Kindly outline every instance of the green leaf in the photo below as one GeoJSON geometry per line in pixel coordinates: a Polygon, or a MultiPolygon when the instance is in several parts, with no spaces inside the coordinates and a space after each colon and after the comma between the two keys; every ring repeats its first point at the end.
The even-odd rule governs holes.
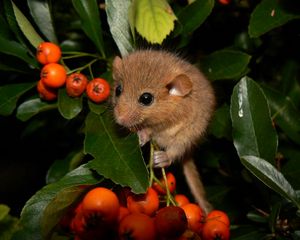
{"type": "Polygon", "coordinates": [[[297,195],[295,191],[289,183],[285,178],[282,173],[278,171],[275,167],[265,160],[261,158],[254,156],[242,156],[241,159],[242,164],[254,175],[267,186],[276,192],[292,202],[300,209],[300,203],[297,199],[297,195]]]}
{"type": "Polygon", "coordinates": [[[1,63],[0,64],[0,71],[4,71],[18,73],[25,74],[29,72],[27,71],[23,68],[19,66],[14,66],[8,65],[1,63]]]}
{"type": "Polygon", "coordinates": [[[139,193],[145,192],[148,185],[148,172],[139,147],[136,135],[131,134],[124,136],[119,132],[109,111],[107,111],[100,116],[94,113],[90,112],[86,119],[86,137],[84,143],[84,148],[85,152],[91,154],[95,159],[89,162],[88,166],[95,170],[100,174],[118,184],[131,187],[134,192],[139,193]]]}
{"type": "MultiPolygon", "coordinates": [[[[289,94],[288,92],[288,96],[290,97],[290,99],[299,110],[300,104],[300,85],[297,80],[293,82],[293,87],[291,88],[289,94]]],[[[297,78],[297,74],[295,74],[295,79],[297,78]]]]}
{"type": "Polygon", "coordinates": [[[50,104],[41,100],[40,98],[34,98],[36,99],[31,99],[20,104],[17,110],[17,112],[16,117],[22,121],[26,121],[35,115],[41,112],[57,108],[57,104],[56,103],[50,104]]]}
{"type": "Polygon", "coordinates": [[[263,239],[265,238],[267,233],[263,228],[259,228],[255,225],[240,225],[236,228],[231,230],[230,236],[231,234],[231,239],[238,240],[248,240],[259,239],[263,239]]]}
{"type": "Polygon", "coordinates": [[[80,193],[80,186],[93,185],[99,183],[103,179],[96,175],[84,165],[68,173],[67,175],[57,182],[45,186],[28,200],[22,210],[20,222],[23,229],[18,233],[14,239],[31,240],[46,239],[42,237],[42,228],[44,234],[47,235],[51,232],[54,224],[57,223],[59,218],[63,212],[64,209],[69,206],[72,202],[76,201],[75,196],[80,193]]]}
{"type": "Polygon", "coordinates": [[[262,0],[256,7],[252,13],[250,19],[249,29],[248,29],[250,37],[258,37],[267,32],[275,28],[283,25],[289,21],[300,17],[300,15],[294,13],[290,11],[284,6],[284,1],[262,0]]]}
{"type": "Polygon", "coordinates": [[[262,39],[258,38],[252,38],[250,37],[248,32],[245,28],[242,32],[238,32],[235,36],[234,43],[232,46],[233,48],[238,49],[247,53],[253,53],[255,52],[257,48],[261,47],[262,43],[263,43],[262,39]]]}
{"type": "Polygon", "coordinates": [[[0,52],[5,53],[3,54],[11,55],[20,59],[35,67],[36,68],[38,68],[39,65],[36,59],[35,58],[28,55],[28,50],[22,46],[22,45],[17,42],[7,39],[4,38],[0,36],[0,52]]]}
{"type": "MultiPolygon", "coordinates": [[[[3,0],[4,10],[5,16],[10,29],[14,34],[20,44],[25,48],[28,46],[28,42],[26,38],[20,29],[20,28],[16,20],[15,13],[14,14],[13,4],[11,0],[3,0]]],[[[13,40],[14,39],[9,37],[9,40],[13,40]]],[[[0,35],[3,37],[4,37],[4,35],[0,35]]]]}
{"type": "Polygon", "coordinates": [[[1,204],[0,205],[0,222],[9,214],[10,210],[10,209],[7,205],[1,204]]]}
{"type": "MultiPolygon", "coordinates": [[[[281,72],[282,83],[280,86],[280,87],[282,94],[288,94],[294,91],[295,87],[297,90],[297,85],[299,89],[299,87],[297,79],[297,75],[300,68],[299,63],[294,60],[288,60],[283,66],[281,72]]],[[[298,94],[296,95],[299,95],[299,90],[298,88],[298,94]]]]}
{"type": "Polygon", "coordinates": [[[283,156],[284,160],[285,160],[281,167],[282,172],[288,180],[294,187],[296,189],[300,189],[300,183],[299,179],[300,173],[299,163],[300,155],[300,150],[298,146],[296,145],[294,146],[290,144],[289,145],[280,147],[279,151],[283,156]]]}
{"type": "Polygon", "coordinates": [[[215,137],[220,138],[224,137],[228,139],[230,139],[232,138],[231,133],[232,129],[231,124],[230,113],[230,109],[228,105],[226,104],[223,105],[215,111],[214,117],[213,120],[210,125],[209,129],[211,134],[213,134],[215,137]]]}
{"type": "Polygon", "coordinates": [[[54,198],[48,203],[46,208],[44,210],[43,215],[41,219],[42,234],[43,238],[41,239],[52,239],[53,231],[60,220],[67,212],[68,208],[84,193],[86,186],[82,187],[83,186],[72,186],[70,187],[66,187],[62,190],[58,192],[54,198]]]}
{"type": "Polygon", "coordinates": [[[10,212],[10,208],[6,205],[2,204],[0,204],[0,239],[3,240],[9,240],[11,239],[13,234],[19,229],[18,222],[19,224],[19,219],[10,215],[9,212],[10,212]]]}
{"type": "Polygon", "coordinates": [[[13,9],[15,16],[17,22],[21,30],[25,36],[35,49],[41,42],[43,42],[44,41],[36,31],[28,20],[15,4],[12,2],[13,9]]]}
{"type": "Polygon", "coordinates": [[[215,186],[209,185],[211,186],[206,186],[207,195],[210,202],[212,202],[217,205],[220,205],[224,200],[224,199],[228,193],[229,194],[232,189],[227,186],[223,185],[219,185],[215,186]]]}
{"type": "Polygon", "coordinates": [[[263,215],[259,214],[255,211],[251,211],[247,213],[247,218],[252,221],[254,222],[261,223],[266,223],[267,221],[267,220],[266,216],[261,216],[263,215]]]}
{"type": "Polygon", "coordinates": [[[36,83],[21,83],[19,84],[11,84],[0,87],[0,115],[8,116],[9,115],[13,112],[16,107],[17,102],[20,96],[21,96],[36,85],[36,83]]]}
{"type": "Polygon", "coordinates": [[[174,28],[174,21],[177,19],[167,1],[165,0],[132,0],[131,12],[132,22],[131,22],[139,34],[147,40],[148,42],[161,44],[163,41],[170,33],[174,28]]]}
{"type": "Polygon", "coordinates": [[[70,168],[70,160],[72,160],[68,157],[64,159],[59,159],[54,161],[53,163],[50,167],[47,173],[46,179],[46,183],[48,184],[53,183],[57,181],[63,177],[63,176],[69,172],[70,168]]]}
{"type": "Polygon", "coordinates": [[[72,0],[73,5],[80,17],[82,25],[82,27],[87,36],[92,40],[97,48],[101,53],[103,58],[104,56],[105,58],[105,50],[103,38],[102,33],[101,22],[99,14],[99,8],[96,0],[88,0],[90,1],[82,0],[72,0]]]}
{"type": "Polygon", "coordinates": [[[15,232],[19,230],[19,219],[10,215],[7,215],[0,223],[0,239],[3,240],[11,240],[15,232]]]}
{"type": "Polygon", "coordinates": [[[246,70],[251,58],[249,55],[239,51],[224,49],[226,50],[221,50],[213,53],[204,58],[201,62],[201,68],[207,77],[212,80],[229,79],[237,78],[241,76],[246,70]]]}
{"type": "Polygon", "coordinates": [[[210,14],[214,6],[214,0],[199,0],[195,1],[191,4],[187,5],[178,15],[178,21],[181,23],[182,27],[182,33],[185,34],[189,34],[196,30],[205,20],[210,14]]]}
{"type": "Polygon", "coordinates": [[[231,116],[233,128],[233,134],[234,144],[239,156],[251,155],[265,159],[271,163],[274,163],[275,155],[277,151],[277,135],[272,125],[269,108],[265,97],[259,85],[249,78],[245,76],[234,88],[231,98],[231,116]]]}
{"type": "Polygon", "coordinates": [[[263,86],[263,89],[268,101],[273,117],[273,119],[277,125],[281,128],[288,137],[300,145],[300,113],[299,108],[298,110],[290,99],[290,98],[285,96],[279,92],[267,86],[263,86]]]}
{"type": "Polygon", "coordinates": [[[271,206],[271,211],[269,217],[268,216],[269,226],[270,228],[272,233],[275,233],[277,226],[280,212],[281,208],[281,203],[279,202],[276,203],[271,206]]]}
{"type": "Polygon", "coordinates": [[[56,182],[59,180],[69,172],[82,164],[83,159],[85,155],[86,154],[83,154],[82,150],[81,150],[77,152],[71,151],[65,159],[59,159],[54,162],[53,163],[47,172],[46,181],[47,184],[56,182]]]}
{"type": "Polygon", "coordinates": [[[2,38],[6,38],[8,39],[12,38],[12,32],[9,25],[6,20],[4,14],[2,16],[0,13],[0,27],[1,25],[0,32],[0,36],[4,37],[2,38]]]}
{"type": "Polygon", "coordinates": [[[97,114],[99,115],[103,113],[108,109],[108,105],[106,104],[99,103],[95,103],[90,100],[88,100],[88,104],[89,108],[92,112],[97,114]]]}
{"type": "Polygon", "coordinates": [[[65,87],[58,90],[58,109],[60,113],[63,117],[67,119],[71,119],[77,116],[82,110],[82,97],[83,96],[74,98],[67,95],[65,87]]]}
{"type": "Polygon", "coordinates": [[[54,28],[53,23],[52,14],[51,16],[51,11],[48,0],[27,0],[28,6],[29,6],[30,12],[35,22],[39,28],[40,30],[49,41],[56,43],[58,42],[57,39],[54,28]]]}
{"type": "Polygon", "coordinates": [[[130,26],[128,18],[129,12],[129,7],[132,1],[128,0],[106,0],[106,7],[107,19],[110,29],[110,31],[113,37],[115,42],[118,47],[122,57],[133,51],[134,49],[132,42],[132,39],[130,30],[130,26]]]}

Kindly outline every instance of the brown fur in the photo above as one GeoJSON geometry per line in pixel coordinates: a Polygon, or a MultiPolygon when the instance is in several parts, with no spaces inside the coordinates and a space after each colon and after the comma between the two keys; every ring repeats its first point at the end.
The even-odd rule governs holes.
{"type": "Polygon", "coordinates": [[[204,135],[214,110],[215,104],[215,98],[213,89],[210,83],[196,67],[173,54],[165,51],[149,50],[141,50],[132,53],[122,59],[116,57],[113,64],[113,75],[115,82],[115,87],[121,84],[123,90],[119,97],[114,96],[113,100],[114,112],[117,123],[126,127],[137,130],[143,143],[151,139],[165,152],[167,157],[171,163],[177,160],[182,160],[184,171],[189,186],[198,203],[207,211],[209,211],[209,205],[204,196],[204,189],[198,173],[191,157],[193,148],[204,135]],[[149,106],[143,106],[137,101],[143,92],[148,92],[154,95],[154,102],[149,106]]]}

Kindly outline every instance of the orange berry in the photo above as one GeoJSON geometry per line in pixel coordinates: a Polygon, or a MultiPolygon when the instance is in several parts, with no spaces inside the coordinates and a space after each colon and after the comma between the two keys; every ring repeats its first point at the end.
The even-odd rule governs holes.
{"type": "Polygon", "coordinates": [[[109,189],[102,187],[96,187],[88,192],[84,197],[82,201],[82,209],[83,215],[87,218],[88,218],[93,215],[98,217],[102,222],[107,223],[113,223],[117,221],[119,214],[120,208],[119,201],[115,193],[109,189]]]}
{"type": "MultiPolygon", "coordinates": [[[[166,175],[168,190],[169,188],[170,193],[173,193],[175,191],[176,187],[176,179],[174,175],[170,172],[169,171],[166,175]]],[[[166,194],[166,186],[165,182],[163,178],[161,178],[160,181],[161,185],[159,184],[160,183],[154,182],[152,187],[156,190],[159,194],[164,195],[166,194]]]]}
{"type": "Polygon", "coordinates": [[[211,220],[213,221],[208,221],[203,225],[202,234],[202,238],[205,240],[213,240],[218,239],[225,240],[229,240],[230,235],[230,231],[229,226],[225,224],[222,222],[215,220],[211,220]]]}
{"type": "Polygon", "coordinates": [[[100,78],[94,78],[87,84],[86,91],[88,98],[92,101],[96,103],[99,103],[104,101],[107,100],[110,94],[110,86],[108,82],[104,79],[100,78]]]}
{"type": "Polygon", "coordinates": [[[176,194],[174,197],[174,198],[176,202],[179,207],[183,206],[191,202],[189,200],[184,194],[176,194]]]}
{"type": "Polygon", "coordinates": [[[152,188],[150,186],[145,194],[130,194],[127,198],[127,207],[131,213],[143,213],[147,215],[151,216],[158,210],[159,206],[159,200],[157,192],[152,188]]]}
{"type": "Polygon", "coordinates": [[[153,218],[145,214],[139,213],[132,213],[127,216],[123,218],[119,225],[118,231],[119,237],[120,240],[126,240],[130,239],[135,240],[156,240],[156,231],[153,218]]]}
{"type": "Polygon", "coordinates": [[[53,88],[58,88],[64,85],[66,80],[67,75],[66,72],[65,68],[61,65],[57,63],[49,63],[42,68],[41,73],[41,78],[45,86],[53,88]]]}
{"type": "Polygon", "coordinates": [[[130,214],[130,211],[128,210],[129,209],[123,206],[120,206],[120,209],[118,218],[118,222],[119,222],[125,217],[130,214]]]}
{"type": "Polygon", "coordinates": [[[231,3],[231,0],[219,0],[219,3],[223,5],[227,5],[231,3]]]}
{"type": "Polygon", "coordinates": [[[206,222],[214,220],[217,221],[223,222],[225,225],[230,226],[230,221],[228,216],[224,211],[218,210],[213,210],[207,214],[206,218],[206,222]]]}
{"type": "Polygon", "coordinates": [[[196,204],[192,203],[187,203],[189,204],[184,205],[181,207],[184,211],[186,215],[188,222],[188,228],[198,234],[200,234],[202,230],[204,222],[204,212],[200,206],[196,204]]]}
{"type": "Polygon", "coordinates": [[[87,78],[84,74],[80,73],[73,73],[66,77],[66,90],[67,94],[71,97],[77,97],[81,96],[86,89],[87,83],[88,85],[88,80],[87,78]]]}
{"type": "Polygon", "coordinates": [[[39,80],[37,84],[37,90],[41,99],[48,101],[52,101],[56,99],[57,99],[57,91],[54,89],[50,88],[46,86],[45,85],[42,80],[39,80]]]}
{"type": "Polygon", "coordinates": [[[36,57],[39,63],[43,64],[44,65],[50,63],[55,63],[59,61],[61,57],[61,50],[59,46],[51,42],[41,42],[37,48],[36,57]]]}

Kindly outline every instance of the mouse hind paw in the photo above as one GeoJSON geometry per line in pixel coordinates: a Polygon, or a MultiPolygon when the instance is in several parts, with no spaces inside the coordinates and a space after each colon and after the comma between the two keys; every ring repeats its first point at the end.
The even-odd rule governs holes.
{"type": "Polygon", "coordinates": [[[167,167],[171,165],[171,162],[166,152],[164,151],[154,151],[153,158],[154,167],[156,168],[160,168],[167,167]]]}

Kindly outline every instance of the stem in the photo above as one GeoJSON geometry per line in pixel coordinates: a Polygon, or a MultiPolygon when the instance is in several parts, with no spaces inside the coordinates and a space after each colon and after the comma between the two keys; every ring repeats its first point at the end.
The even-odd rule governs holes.
{"type": "Polygon", "coordinates": [[[170,192],[169,187],[168,189],[168,184],[166,175],[165,168],[161,168],[162,173],[165,184],[165,186],[164,186],[166,190],[166,204],[168,207],[171,203],[173,206],[177,206],[177,204],[175,200],[170,192]]]}
{"type": "Polygon", "coordinates": [[[152,186],[153,182],[154,177],[156,180],[155,174],[154,176],[153,164],[154,148],[153,142],[151,140],[150,147],[150,155],[149,166],[150,174],[149,185],[152,186]]]}
{"type": "Polygon", "coordinates": [[[62,58],[60,61],[61,63],[65,68],[68,73],[70,70],[68,66],[67,66],[63,60],[62,58]]]}
{"type": "Polygon", "coordinates": [[[162,175],[165,183],[165,187],[164,185],[166,191],[166,195],[167,199],[166,200],[166,205],[169,206],[170,204],[170,194],[171,196],[168,186],[167,179],[165,171],[165,168],[161,168],[162,175]]]}
{"type": "Polygon", "coordinates": [[[69,52],[63,52],[63,55],[72,55],[70,56],[66,56],[62,58],[65,59],[76,58],[81,57],[93,57],[104,60],[107,60],[103,58],[96,54],[81,52],[71,51],[69,52]]]}
{"type": "Polygon", "coordinates": [[[274,121],[277,116],[278,115],[284,111],[286,107],[287,106],[284,106],[281,108],[271,116],[271,119],[274,121]]]}
{"type": "Polygon", "coordinates": [[[91,65],[95,63],[95,62],[99,60],[100,59],[95,59],[91,61],[90,62],[83,66],[72,70],[67,73],[70,74],[74,72],[81,72],[83,69],[88,68],[90,69],[91,65]]]}
{"type": "Polygon", "coordinates": [[[91,78],[92,79],[94,79],[94,76],[92,70],[91,65],[88,66],[91,78]]]}
{"type": "Polygon", "coordinates": [[[171,204],[175,206],[177,205],[173,197],[170,192],[169,187],[168,189],[168,184],[166,176],[165,168],[161,168],[162,174],[164,181],[164,187],[163,185],[159,179],[155,176],[153,168],[154,162],[153,163],[154,151],[159,147],[154,143],[156,142],[151,141],[150,146],[150,158],[149,162],[150,178],[149,183],[150,181],[150,186],[152,185],[154,181],[158,183],[161,187],[166,189],[166,205],[168,206],[171,204]]]}

